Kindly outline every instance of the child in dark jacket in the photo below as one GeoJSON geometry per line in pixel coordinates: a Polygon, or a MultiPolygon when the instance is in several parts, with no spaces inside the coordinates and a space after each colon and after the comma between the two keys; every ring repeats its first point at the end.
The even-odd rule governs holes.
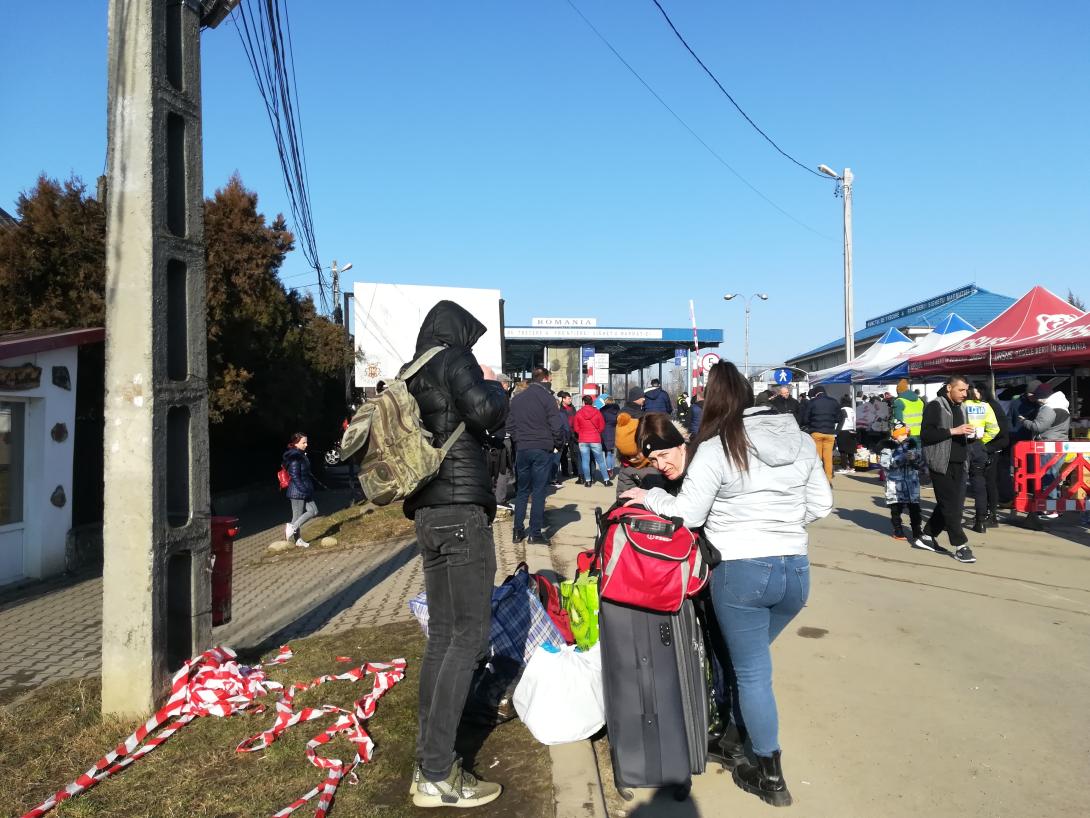
{"type": "Polygon", "coordinates": [[[907,507],[911,528],[912,544],[916,543],[922,535],[920,497],[919,467],[922,460],[922,453],[915,439],[909,437],[909,429],[905,423],[896,420],[891,423],[890,438],[879,445],[880,463],[886,475],[886,501],[890,510],[894,539],[906,540],[902,522],[902,512],[907,507]]]}

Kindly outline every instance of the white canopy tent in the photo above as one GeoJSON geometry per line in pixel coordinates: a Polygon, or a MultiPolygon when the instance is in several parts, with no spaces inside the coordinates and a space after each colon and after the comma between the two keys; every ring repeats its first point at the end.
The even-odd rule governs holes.
{"type": "Polygon", "coordinates": [[[851,384],[856,373],[875,367],[887,368],[889,362],[903,354],[913,347],[913,341],[895,328],[891,328],[861,355],[847,363],[808,374],[811,386],[822,384],[851,384]]]}
{"type": "Polygon", "coordinates": [[[913,356],[920,355],[946,348],[961,341],[977,330],[955,313],[951,313],[936,327],[929,333],[921,338],[907,350],[892,358],[873,362],[865,366],[858,367],[852,377],[852,382],[856,384],[876,384],[893,383],[908,376],[908,359],[913,356]]]}

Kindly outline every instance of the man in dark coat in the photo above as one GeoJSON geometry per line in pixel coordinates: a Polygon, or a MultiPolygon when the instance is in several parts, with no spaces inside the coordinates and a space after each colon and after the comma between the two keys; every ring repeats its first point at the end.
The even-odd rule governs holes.
{"type": "Polygon", "coordinates": [[[512,398],[508,425],[515,447],[517,493],[513,513],[513,542],[521,542],[527,535],[524,526],[527,505],[530,505],[529,543],[549,545],[543,533],[545,493],[554,465],[554,453],[562,447],[570,436],[570,429],[551,392],[549,369],[535,368],[529,387],[512,398]]]}
{"type": "Polygon", "coordinates": [[[643,409],[645,413],[664,413],[668,415],[672,414],[673,409],[670,397],[661,387],[659,379],[651,379],[651,388],[644,393],[645,401],[643,409]]]}
{"type": "Polygon", "coordinates": [[[508,400],[491,370],[479,364],[470,350],[487,328],[457,303],[443,300],[426,315],[418,335],[415,358],[437,346],[445,347],[408,381],[408,389],[419,405],[423,426],[434,435],[433,445],[442,445],[462,422],[466,428],[444,459],[436,476],[404,501],[404,513],[414,521],[422,558],[429,613],[429,637],[419,672],[419,732],[416,751],[418,770],[414,771],[413,802],[418,806],[474,806],[496,800],[502,789],[499,785],[480,781],[463,768],[453,749],[475,666],[488,650],[491,619],[491,592],[496,570],[495,546],[491,524],[496,508],[484,442],[503,437],[508,400]]]}
{"type": "Polygon", "coordinates": [[[837,401],[827,396],[824,386],[819,385],[810,390],[810,399],[807,405],[800,425],[808,431],[816,444],[827,476],[831,482],[833,478],[832,458],[836,429],[840,419],[840,406],[837,401]]]}
{"type": "Polygon", "coordinates": [[[791,414],[795,416],[797,421],[799,416],[799,402],[790,395],[790,389],[785,386],[779,386],[777,393],[771,400],[771,404],[777,413],[791,414]]]}

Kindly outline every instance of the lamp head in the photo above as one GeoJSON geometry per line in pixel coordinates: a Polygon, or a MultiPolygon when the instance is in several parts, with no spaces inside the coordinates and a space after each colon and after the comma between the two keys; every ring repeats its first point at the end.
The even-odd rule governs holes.
{"type": "Polygon", "coordinates": [[[735,293],[730,293],[723,296],[724,300],[729,301],[735,298],[739,294],[735,293]]]}
{"type": "Polygon", "coordinates": [[[822,173],[835,179],[839,179],[840,175],[834,171],[828,166],[824,164],[820,164],[817,169],[822,173]]]}
{"type": "Polygon", "coordinates": [[[769,297],[767,294],[763,293],[757,293],[758,297],[762,300],[767,301],[769,297]]]}
{"type": "Polygon", "coordinates": [[[339,272],[345,272],[353,268],[353,264],[350,262],[340,268],[339,272]]]}

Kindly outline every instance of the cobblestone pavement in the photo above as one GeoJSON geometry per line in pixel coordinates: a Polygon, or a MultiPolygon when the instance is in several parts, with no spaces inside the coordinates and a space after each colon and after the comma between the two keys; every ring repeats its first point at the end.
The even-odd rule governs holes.
{"type": "MultiPolygon", "coordinates": [[[[238,648],[278,643],[316,633],[324,634],[409,619],[407,601],[423,589],[423,576],[413,539],[333,549],[292,550],[272,559],[266,556],[266,545],[282,537],[283,502],[253,509],[239,516],[243,532],[256,532],[235,541],[232,622],[213,630],[213,642],[238,648]]],[[[102,577],[91,577],[42,587],[0,607],[0,696],[7,698],[19,691],[61,679],[97,675],[101,668],[102,577]]],[[[524,549],[511,543],[509,523],[499,520],[494,528],[497,550],[497,582],[510,573],[525,556],[524,549]]],[[[346,505],[346,496],[335,493],[319,498],[319,507],[328,512],[346,505]]]]}

